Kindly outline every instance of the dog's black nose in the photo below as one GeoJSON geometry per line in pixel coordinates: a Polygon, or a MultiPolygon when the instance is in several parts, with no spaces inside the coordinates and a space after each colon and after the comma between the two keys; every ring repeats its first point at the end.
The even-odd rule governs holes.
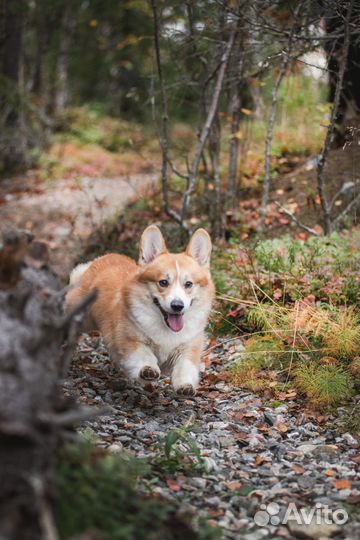
{"type": "Polygon", "coordinates": [[[178,313],[182,311],[184,307],[184,304],[182,300],[173,300],[170,305],[173,311],[178,313]]]}

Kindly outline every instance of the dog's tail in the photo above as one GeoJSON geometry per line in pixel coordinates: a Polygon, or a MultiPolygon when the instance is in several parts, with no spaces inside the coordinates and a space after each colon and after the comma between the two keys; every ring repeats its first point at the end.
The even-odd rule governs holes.
{"type": "Polygon", "coordinates": [[[72,271],[70,275],[69,284],[73,286],[78,284],[81,278],[91,264],[91,262],[87,262],[89,263],[83,263],[76,266],[72,271]]]}

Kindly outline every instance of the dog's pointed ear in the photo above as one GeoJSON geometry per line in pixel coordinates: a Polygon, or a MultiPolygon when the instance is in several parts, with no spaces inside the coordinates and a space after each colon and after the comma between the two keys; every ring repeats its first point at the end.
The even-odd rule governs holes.
{"type": "Polygon", "coordinates": [[[201,229],[197,229],[191,238],[185,253],[193,258],[202,266],[209,266],[212,247],[211,239],[208,233],[204,229],[200,228],[201,229]]]}
{"type": "Polygon", "coordinates": [[[167,252],[165,241],[159,228],[155,225],[151,225],[146,228],[142,234],[140,242],[139,265],[145,265],[151,262],[159,255],[167,252]]]}

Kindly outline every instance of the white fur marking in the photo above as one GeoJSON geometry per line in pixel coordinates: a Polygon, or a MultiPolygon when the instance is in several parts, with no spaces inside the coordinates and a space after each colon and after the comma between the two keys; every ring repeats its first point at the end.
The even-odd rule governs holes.
{"type": "Polygon", "coordinates": [[[178,261],[175,261],[177,273],[177,277],[179,281],[180,279],[180,270],[179,266],[178,261]]]}
{"type": "Polygon", "coordinates": [[[138,378],[140,373],[141,369],[147,366],[151,367],[156,370],[160,372],[157,361],[157,359],[150,349],[144,346],[141,346],[128,356],[122,365],[126,372],[129,377],[134,379],[138,378]]]}
{"type": "Polygon", "coordinates": [[[91,265],[91,261],[87,263],[83,263],[76,266],[71,272],[69,281],[70,285],[74,285],[78,283],[83,275],[89,267],[91,265]]]}
{"type": "Polygon", "coordinates": [[[172,288],[171,292],[172,293],[167,296],[165,304],[165,308],[169,311],[171,311],[171,302],[175,300],[181,300],[184,304],[184,310],[186,311],[190,306],[191,300],[187,294],[185,292],[182,286],[181,286],[179,282],[175,287],[172,288]]]}
{"type": "Polygon", "coordinates": [[[181,387],[185,385],[191,384],[195,390],[197,386],[199,381],[199,367],[189,360],[185,358],[180,358],[176,363],[173,370],[171,378],[174,389],[177,390],[181,387]]]}

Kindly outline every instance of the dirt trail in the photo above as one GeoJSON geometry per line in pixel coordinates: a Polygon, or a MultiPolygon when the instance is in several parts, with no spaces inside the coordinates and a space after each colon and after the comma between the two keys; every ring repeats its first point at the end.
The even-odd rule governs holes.
{"type": "Polygon", "coordinates": [[[124,207],[128,203],[156,183],[157,174],[153,173],[125,176],[113,178],[85,178],[73,180],[63,180],[52,183],[40,182],[31,177],[5,180],[0,185],[0,231],[10,226],[29,229],[36,235],[37,239],[46,241],[50,248],[52,266],[62,279],[66,279],[72,265],[93,232],[99,228],[103,223],[117,215],[124,207]]]}

